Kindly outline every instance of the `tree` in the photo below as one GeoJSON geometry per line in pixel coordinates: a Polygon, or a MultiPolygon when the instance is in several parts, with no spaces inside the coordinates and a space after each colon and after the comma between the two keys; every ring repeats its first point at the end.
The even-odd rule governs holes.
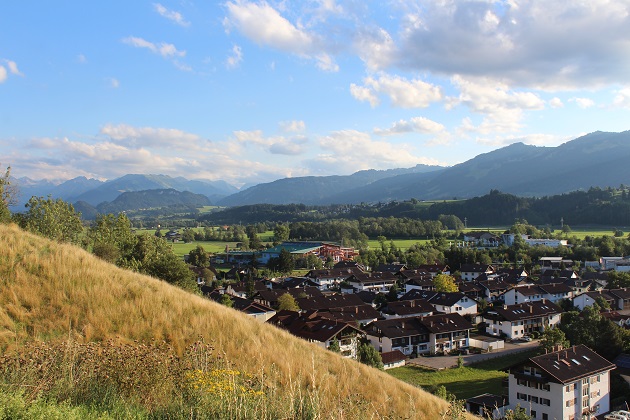
{"type": "Polygon", "coordinates": [[[78,244],[83,231],[83,227],[80,213],[77,213],[72,205],[60,199],[53,199],[49,196],[47,199],[33,196],[25,206],[29,209],[23,216],[20,221],[23,228],[37,234],[59,242],[68,242],[78,244]]]}
{"type": "Polygon", "coordinates": [[[185,243],[189,243],[194,242],[195,238],[195,234],[193,230],[189,228],[188,228],[184,230],[182,234],[182,239],[185,243]]]}
{"type": "Polygon", "coordinates": [[[95,221],[88,230],[87,235],[88,244],[91,244],[93,253],[99,257],[109,262],[119,264],[122,259],[129,257],[139,237],[131,230],[131,223],[125,214],[121,213],[117,217],[112,214],[102,215],[98,215],[95,221]]]}
{"type": "Polygon", "coordinates": [[[459,290],[454,278],[446,274],[437,274],[433,280],[433,285],[436,292],[458,292],[459,290]]]}
{"type": "Polygon", "coordinates": [[[273,241],[279,243],[283,242],[288,240],[290,236],[290,229],[288,225],[286,224],[277,224],[274,229],[273,234],[273,241]]]}
{"type": "Polygon", "coordinates": [[[11,213],[8,206],[15,204],[17,196],[17,191],[14,185],[12,184],[10,175],[11,167],[9,166],[4,174],[0,176],[0,223],[5,223],[10,221],[11,217],[11,213]]]}
{"type": "Polygon", "coordinates": [[[557,347],[560,346],[563,348],[567,348],[570,344],[565,335],[563,331],[559,328],[553,328],[547,327],[542,334],[540,344],[541,349],[547,352],[552,352],[558,349],[557,347]]]}
{"type": "Polygon", "coordinates": [[[380,353],[370,344],[366,342],[359,344],[358,353],[358,360],[362,363],[382,370],[384,367],[380,353]]]}
{"type": "Polygon", "coordinates": [[[290,252],[285,249],[282,249],[278,258],[279,259],[278,264],[278,271],[282,273],[288,273],[292,272],[295,268],[295,260],[293,256],[290,252]]]}
{"type": "Polygon", "coordinates": [[[189,255],[188,262],[193,265],[199,267],[207,267],[209,262],[209,257],[206,251],[201,245],[197,245],[195,249],[191,250],[188,255],[189,255]]]}
{"type": "Polygon", "coordinates": [[[229,294],[223,293],[220,298],[219,303],[225,306],[232,308],[234,303],[232,299],[229,294]]]}
{"type": "Polygon", "coordinates": [[[520,406],[518,403],[514,410],[507,410],[505,414],[505,420],[531,420],[531,418],[527,413],[526,409],[520,406]]]}
{"type": "Polygon", "coordinates": [[[288,293],[284,293],[284,294],[278,297],[278,310],[280,310],[299,311],[300,309],[295,299],[292,295],[288,293]]]}
{"type": "Polygon", "coordinates": [[[340,353],[341,351],[340,344],[337,338],[335,337],[330,343],[328,349],[336,353],[340,353]]]}

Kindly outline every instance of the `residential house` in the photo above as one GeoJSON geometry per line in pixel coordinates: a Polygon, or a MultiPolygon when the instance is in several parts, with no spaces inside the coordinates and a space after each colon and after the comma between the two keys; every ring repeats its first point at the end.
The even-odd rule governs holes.
{"type": "Polygon", "coordinates": [[[616,304],[615,308],[619,310],[625,310],[630,309],[630,288],[623,288],[619,289],[609,289],[609,294],[616,298],[616,304]]]}
{"type": "Polygon", "coordinates": [[[507,305],[511,305],[528,302],[539,301],[544,299],[551,302],[556,303],[564,299],[571,299],[573,296],[573,290],[568,286],[562,283],[556,283],[558,284],[532,285],[517,286],[505,292],[503,296],[504,303],[507,305]]]}
{"type": "Polygon", "coordinates": [[[436,310],[426,299],[415,299],[413,300],[402,300],[394,302],[389,302],[381,311],[382,316],[386,319],[397,318],[422,317],[435,314],[436,310]]]}
{"type": "MultiPolygon", "coordinates": [[[[232,294],[230,297],[232,301],[232,309],[240,311],[262,322],[265,322],[271,318],[276,314],[276,311],[270,307],[246,298],[240,297],[232,294]]],[[[217,302],[220,302],[222,294],[220,290],[216,289],[215,290],[205,295],[207,297],[217,302]]]]}
{"type": "Polygon", "coordinates": [[[518,405],[526,410],[527,414],[535,419],[550,420],[575,420],[593,417],[610,411],[610,372],[616,366],[584,345],[579,345],[530,358],[509,368],[509,405],[512,410],[518,405]]]}
{"type": "Polygon", "coordinates": [[[363,273],[363,271],[357,267],[345,267],[343,268],[321,269],[315,270],[311,270],[306,274],[306,278],[310,279],[315,284],[322,290],[328,290],[332,288],[336,288],[339,284],[353,274],[363,273]]]}
{"type": "Polygon", "coordinates": [[[431,291],[435,289],[434,288],[433,277],[428,273],[424,273],[420,274],[415,274],[408,276],[403,274],[403,280],[405,283],[405,292],[408,292],[413,289],[423,290],[427,290],[431,291]]]}
{"type": "Polygon", "coordinates": [[[504,295],[509,289],[513,287],[512,285],[500,279],[491,279],[483,281],[479,281],[475,282],[482,288],[482,298],[489,302],[502,301],[504,295]]]}
{"type": "Polygon", "coordinates": [[[406,362],[406,356],[402,352],[398,350],[393,350],[395,351],[381,353],[381,357],[383,364],[383,369],[385,370],[405,366],[406,362]]]}
{"type": "Polygon", "coordinates": [[[336,339],[340,347],[341,353],[344,357],[357,359],[359,339],[364,335],[363,332],[351,324],[323,317],[316,311],[309,311],[302,313],[291,311],[283,310],[278,312],[275,316],[268,320],[268,323],[279,327],[286,330],[296,336],[314,343],[323,348],[328,349],[333,341],[336,339]]]}
{"type": "Polygon", "coordinates": [[[574,261],[572,260],[563,259],[562,257],[541,257],[538,262],[538,264],[540,267],[541,273],[544,273],[549,270],[555,270],[572,269],[574,266],[574,261]]]}
{"type": "Polygon", "coordinates": [[[487,393],[485,393],[466,400],[466,410],[484,419],[503,419],[505,416],[505,412],[508,406],[508,399],[506,395],[501,396],[487,393]]]}
{"type": "Polygon", "coordinates": [[[278,308],[278,298],[284,294],[288,293],[296,299],[301,297],[316,296],[322,296],[322,292],[316,287],[306,287],[302,288],[283,289],[265,290],[258,291],[253,297],[253,300],[264,305],[274,308],[278,308]]]}
{"type": "Polygon", "coordinates": [[[486,332],[491,335],[502,336],[512,339],[517,339],[535,332],[541,332],[548,327],[554,327],[560,323],[562,310],[556,305],[545,300],[541,300],[500,307],[494,307],[489,309],[482,316],[483,320],[486,324],[486,332]]]}
{"type": "Polygon", "coordinates": [[[461,292],[439,292],[414,289],[401,296],[400,300],[414,300],[419,299],[428,301],[433,306],[437,312],[448,313],[458,313],[461,315],[477,313],[477,301],[461,292]]]}
{"type": "Polygon", "coordinates": [[[495,272],[491,265],[483,264],[461,264],[460,271],[462,280],[467,281],[471,281],[476,279],[479,275],[484,274],[491,274],[495,272]]]}
{"type": "Polygon", "coordinates": [[[501,242],[501,238],[497,235],[490,232],[476,231],[465,233],[463,235],[463,241],[473,246],[482,247],[498,247],[501,242]]]}
{"type": "Polygon", "coordinates": [[[301,310],[306,311],[317,311],[320,315],[328,318],[351,323],[358,325],[364,325],[380,318],[380,314],[372,305],[364,303],[356,294],[334,294],[332,295],[327,295],[297,298],[296,301],[301,310]]]}
{"type": "Polygon", "coordinates": [[[424,264],[426,265],[421,265],[415,268],[413,271],[429,273],[433,278],[438,274],[445,274],[450,275],[450,267],[445,264],[424,264]]]}
{"type": "Polygon", "coordinates": [[[387,272],[372,272],[370,273],[356,273],[347,278],[346,281],[352,287],[353,291],[361,291],[366,290],[384,293],[387,293],[392,286],[396,285],[398,279],[394,274],[387,272]]]}
{"type": "Polygon", "coordinates": [[[591,306],[599,300],[603,300],[612,308],[617,310],[617,297],[611,294],[610,291],[604,290],[600,290],[596,291],[589,291],[574,297],[573,300],[573,305],[581,311],[587,306],[591,306]]]}
{"type": "Polygon", "coordinates": [[[399,350],[406,355],[415,354],[442,353],[468,347],[469,332],[474,326],[460,315],[456,314],[444,314],[410,318],[394,318],[386,320],[379,320],[367,325],[365,331],[372,345],[381,352],[389,352],[395,350],[399,350]]]}
{"type": "Polygon", "coordinates": [[[401,274],[408,269],[407,265],[406,264],[398,263],[392,263],[390,264],[381,264],[374,268],[373,271],[378,272],[389,272],[396,275],[400,275],[401,274]]]}

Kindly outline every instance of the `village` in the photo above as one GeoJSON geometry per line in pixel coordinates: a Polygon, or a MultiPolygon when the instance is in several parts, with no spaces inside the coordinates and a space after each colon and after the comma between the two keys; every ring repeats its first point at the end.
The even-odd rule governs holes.
{"type": "MultiPolygon", "coordinates": [[[[623,329],[630,327],[630,289],[609,284],[609,272],[628,272],[630,259],[604,256],[579,268],[579,263],[553,255],[539,258],[535,277],[523,268],[492,264],[461,264],[455,267],[440,263],[412,266],[395,262],[369,267],[354,261],[357,252],[351,248],[325,242],[298,242],[286,241],[260,253],[229,251],[214,258],[232,265],[225,282],[211,282],[199,277],[198,284],[204,296],[283,329],[298,337],[352,359],[360,359],[366,351],[378,353],[379,366],[386,370],[408,365],[426,366],[436,369],[450,368],[487,357],[495,357],[534,348],[563,323],[563,314],[595,307],[601,316],[623,329]],[[328,268],[310,269],[305,275],[273,278],[258,278],[253,275],[257,270],[247,263],[256,258],[261,266],[285,253],[302,258],[309,254],[335,263],[328,268]]],[[[551,348],[510,367],[501,395],[486,393],[467,399],[466,407],[471,413],[494,418],[503,418],[507,410],[524,409],[527,417],[539,419],[630,418],[630,413],[612,406],[610,372],[615,370],[630,381],[630,355],[620,353],[610,360],[585,345],[568,346],[566,341],[551,342],[551,348]]],[[[473,232],[463,235],[458,247],[493,247],[501,242],[514,243],[514,235],[497,236],[486,232],[473,232]]],[[[567,247],[565,240],[537,239],[528,246],[567,247]]]]}

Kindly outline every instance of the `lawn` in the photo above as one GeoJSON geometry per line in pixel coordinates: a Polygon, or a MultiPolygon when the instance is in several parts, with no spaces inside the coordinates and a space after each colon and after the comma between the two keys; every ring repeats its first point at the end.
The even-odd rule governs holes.
{"type": "Polygon", "coordinates": [[[448,392],[452,393],[459,399],[465,399],[485,393],[502,394],[504,391],[502,385],[503,380],[508,374],[500,370],[536,354],[536,350],[526,351],[526,352],[499,357],[460,368],[452,368],[439,371],[413,366],[406,366],[386,371],[400,380],[425,389],[431,392],[439,385],[444,385],[448,392]]]}
{"type": "MultiPolygon", "coordinates": [[[[392,239],[394,240],[387,239],[385,242],[388,247],[391,240],[396,246],[401,249],[405,250],[418,243],[424,244],[430,241],[425,237],[421,238],[413,239],[392,239]]],[[[375,239],[371,240],[368,240],[368,245],[370,249],[380,249],[381,246],[379,241],[375,239]]]]}

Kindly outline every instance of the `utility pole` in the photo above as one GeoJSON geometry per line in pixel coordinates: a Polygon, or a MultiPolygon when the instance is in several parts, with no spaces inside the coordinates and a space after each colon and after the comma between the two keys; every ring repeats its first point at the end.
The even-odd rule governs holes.
{"type": "Polygon", "coordinates": [[[465,227],[467,230],[467,217],[465,217],[464,220],[465,227]]]}

